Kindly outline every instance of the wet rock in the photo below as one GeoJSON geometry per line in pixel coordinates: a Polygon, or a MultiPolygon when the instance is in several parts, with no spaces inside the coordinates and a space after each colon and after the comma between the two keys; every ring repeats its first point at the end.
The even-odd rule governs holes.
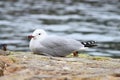
{"type": "Polygon", "coordinates": [[[2,51],[7,51],[7,44],[0,44],[0,49],[4,50],[2,51]]]}
{"type": "Polygon", "coordinates": [[[0,55],[9,55],[10,53],[11,52],[7,51],[7,44],[0,44],[0,55]]]}

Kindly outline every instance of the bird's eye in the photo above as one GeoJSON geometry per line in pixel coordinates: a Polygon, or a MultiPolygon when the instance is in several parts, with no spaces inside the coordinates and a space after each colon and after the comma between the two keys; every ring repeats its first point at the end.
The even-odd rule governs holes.
{"type": "Polygon", "coordinates": [[[41,35],[41,33],[37,34],[40,35],[41,35]]]}

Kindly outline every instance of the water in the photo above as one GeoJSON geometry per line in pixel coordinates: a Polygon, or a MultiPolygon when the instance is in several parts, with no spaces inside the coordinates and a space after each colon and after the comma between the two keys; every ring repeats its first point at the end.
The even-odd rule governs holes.
{"type": "Polygon", "coordinates": [[[105,56],[116,57],[120,58],[120,1],[118,0],[0,0],[0,43],[4,43],[8,44],[8,48],[9,50],[20,51],[30,51],[28,47],[29,42],[27,38],[27,35],[31,34],[34,30],[34,29],[39,28],[45,29],[49,34],[53,34],[63,36],[70,37],[81,41],[94,40],[97,42],[98,46],[87,50],[85,53],[87,53],[91,55],[105,56]]]}

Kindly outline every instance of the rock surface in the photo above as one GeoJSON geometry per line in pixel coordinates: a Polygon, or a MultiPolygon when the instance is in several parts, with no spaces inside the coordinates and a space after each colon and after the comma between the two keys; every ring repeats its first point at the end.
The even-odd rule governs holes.
{"type": "Polygon", "coordinates": [[[0,71],[1,78],[0,76],[0,80],[120,80],[120,59],[105,58],[99,57],[84,56],[76,57],[72,57],[70,56],[65,58],[55,57],[51,57],[39,55],[32,54],[28,52],[11,52],[11,55],[5,56],[0,56],[0,60],[2,64],[2,67],[0,64],[0,66],[2,70],[2,74],[0,71]],[[4,73],[4,77],[3,75],[4,73]]]}

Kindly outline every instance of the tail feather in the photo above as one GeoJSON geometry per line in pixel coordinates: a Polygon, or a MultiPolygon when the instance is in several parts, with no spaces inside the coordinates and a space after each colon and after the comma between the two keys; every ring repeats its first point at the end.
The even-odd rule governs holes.
{"type": "Polygon", "coordinates": [[[81,42],[84,46],[85,47],[92,47],[97,46],[96,42],[94,41],[85,41],[87,42],[84,41],[82,42],[81,42]]]}

